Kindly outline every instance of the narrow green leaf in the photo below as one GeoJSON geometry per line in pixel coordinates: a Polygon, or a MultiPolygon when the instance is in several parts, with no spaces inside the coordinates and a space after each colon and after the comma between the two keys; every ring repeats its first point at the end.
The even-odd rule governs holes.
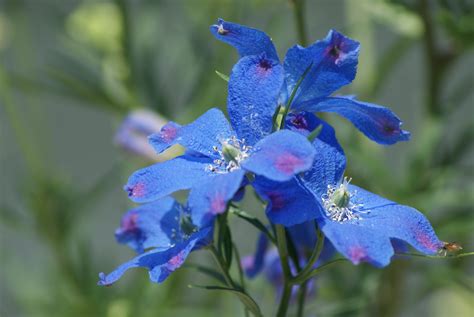
{"type": "Polygon", "coordinates": [[[222,73],[216,70],[215,69],[215,73],[222,79],[227,82],[229,82],[229,76],[222,73]]]}
{"type": "Polygon", "coordinates": [[[231,234],[230,230],[228,226],[226,226],[225,229],[223,245],[224,249],[223,251],[224,257],[228,267],[230,268],[232,263],[233,251],[233,246],[231,234]]]}
{"type": "Polygon", "coordinates": [[[243,292],[237,289],[230,288],[218,286],[211,286],[193,285],[189,285],[190,288],[197,288],[209,290],[227,291],[231,292],[237,296],[250,312],[251,312],[256,316],[260,317],[262,314],[258,305],[250,296],[243,292]]]}
{"type": "Polygon", "coordinates": [[[308,141],[312,142],[318,137],[321,132],[323,127],[321,123],[320,125],[317,126],[316,129],[311,132],[307,137],[308,141]]]}

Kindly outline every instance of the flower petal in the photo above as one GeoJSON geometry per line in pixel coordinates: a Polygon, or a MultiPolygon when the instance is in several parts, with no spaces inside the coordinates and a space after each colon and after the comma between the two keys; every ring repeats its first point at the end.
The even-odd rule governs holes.
{"type": "Polygon", "coordinates": [[[149,141],[158,154],[175,144],[179,144],[188,149],[202,154],[206,156],[213,157],[217,155],[213,147],[221,148],[221,142],[228,139],[233,136],[233,132],[224,114],[218,109],[212,108],[193,122],[185,126],[181,126],[171,121],[163,127],[160,132],[154,134],[149,137],[149,141]]]}
{"type": "Polygon", "coordinates": [[[291,94],[297,83],[302,77],[306,70],[310,68],[300,86],[293,102],[292,108],[305,110],[299,105],[306,101],[322,98],[328,96],[341,87],[350,83],[355,78],[360,44],[353,40],[348,38],[332,29],[324,39],[316,42],[307,48],[297,45],[289,49],[286,55],[284,63],[285,72],[288,94],[291,94]]]}
{"type": "Polygon", "coordinates": [[[322,125],[322,129],[316,139],[312,142],[317,154],[310,170],[305,173],[302,179],[305,185],[319,198],[326,193],[328,184],[334,185],[340,181],[343,175],[346,165],[346,160],[344,152],[342,148],[337,141],[334,129],[329,124],[318,118],[318,125],[322,125]]]}
{"type": "Polygon", "coordinates": [[[245,173],[243,170],[237,170],[233,172],[224,174],[220,174],[205,181],[191,190],[188,201],[191,212],[191,217],[194,224],[200,227],[207,225],[218,215],[226,211],[228,201],[232,199],[239,189],[245,173]]]}
{"type": "Polygon", "coordinates": [[[108,286],[119,280],[126,271],[131,268],[142,267],[148,268],[151,282],[162,283],[168,276],[182,265],[189,254],[193,250],[208,242],[211,228],[205,228],[195,233],[187,240],[165,250],[161,250],[155,249],[142,254],[127,262],[121,265],[108,275],[100,272],[98,285],[103,286],[108,286]]]}
{"type": "Polygon", "coordinates": [[[189,156],[181,156],[171,160],[156,164],[139,170],[132,174],[124,188],[128,193],[131,200],[138,203],[150,202],[173,193],[180,190],[189,189],[211,175],[208,169],[210,161],[205,158],[197,158],[189,156]]]}
{"type": "Polygon", "coordinates": [[[233,23],[224,21],[223,19],[218,19],[218,23],[210,27],[211,32],[217,39],[233,46],[238,51],[240,56],[243,57],[250,55],[258,55],[264,53],[270,58],[278,61],[278,55],[270,37],[263,32],[259,30],[233,23]]]}
{"type": "Polygon", "coordinates": [[[330,97],[317,102],[313,105],[309,107],[305,107],[305,110],[319,112],[334,112],[342,116],[353,123],[355,127],[363,133],[370,139],[380,144],[390,145],[400,141],[408,141],[410,137],[410,133],[400,128],[402,122],[390,109],[374,104],[358,101],[352,98],[342,97],[330,97]]]}
{"type": "Polygon", "coordinates": [[[253,185],[256,191],[262,199],[268,202],[266,209],[266,214],[270,221],[275,224],[281,224],[287,227],[302,223],[306,221],[314,219],[320,215],[322,211],[313,194],[303,186],[300,183],[296,178],[286,182],[277,182],[268,180],[262,177],[257,177],[253,185]]]}
{"type": "Polygon", "coordinates": [[[254,55],[242,58],[233,68],[229,81],[228,108],[231,123],[237,134],[240,139],[245,139],[248,145],[252,145],[265,136],[271,133],[273,124],[272,119],[278,104],[278,96],[283,83],[283,68],[276,60],[268,58],[263,55],[254,55]]]}
{"type": "Polygon", "coordinates": [[[242,167],[258,175],[264,176],[270,180],[279,181],[289,181],[294,175],[309,169],[312,164],[316,154],[315,148],[311,144],[305,137],[298,133],[287,130],[282,130],[268,136],[256,144],[248,159],[242,162],[242,167]]]}
{"type": "Polygon", "coordinates": [[[350,260],[353,264],[358,264],[362,262],[368,262],[377,267],[383,267],[389,264],[390,260],[394,253],[390,240],[384,233],[374,229],[364,227],[348,222],[336,222],[323,217],[317,220],[327,239],[329,239],[337,251],[350,260]]]}
{"type": "Polygon", "coordinates": [[[443,244],[436,235],[431,225],[424,215],[412,207],[401,205],[384,198],[353,185],[349,185],[349,190],[355,193],[353,199],[355,204],[363,204],[364,212],[360,220],[356,220],[355,223],[360,226],[366,228],[372,228],[390,238],[395,238],[407,242],[420,252],[427,254],[436,254],[443,244]]]}
{"type": "Polygon", "coordinates": [[[118,242],[129,246],[137,252],[142,253],[147,249],[152,247],[162,249],[167,249],[173,244],[180,240],[179,231],[179,226],[180,206],[172,197],[166,197],[155,202],[139,206],[128,211],[122,218],[120,227],[116,230],[115,235],[118,242]]]}

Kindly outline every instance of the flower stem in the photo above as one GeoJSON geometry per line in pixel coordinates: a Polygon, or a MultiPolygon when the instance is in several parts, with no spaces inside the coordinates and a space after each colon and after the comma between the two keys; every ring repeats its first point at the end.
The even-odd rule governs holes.
{"type": "Polygon", "coordinates": [[[241,287],[237,287],[231,276],[230,276],[228,268],[223,259],[214,245],[212,245],[208,248],[211,253],[216,263],[219,267],[222,273],[227,284],[232,287],[238,289],[241,287]]]}
{"type": "Polygon", "coordinates": [[[305,277],[313,270],[314,263],[315,264],[320,256],[321,253],[324,245],[324,236],[321,230],[318,227],[317,232],[317,244],[306,265],[298,274],[295,278],[291,280],[291,283],[296,284],[300,284],[305,282],[306,281],[305,277]]]}
{"type": "Polygon", "coordinates": [[[299,43],[303,46],[307,46],[307,36],[305,20],[304,13],[304,0],[291,0],[293,7],[294,14],[299,43]]]}
{"type": "Polygon", "coordinates": [[[307,286],[307,282],[303,282],[305,283],[302,283],[299,290],[298,299],[298,305],[296,317],[303,317],[304,313],[304,308],[306,296],[307,286]]]}
{"type": "Polygon", "coordinates": [[[277,317],[282,317],[286,316],[291,295],[292,284],[290,282],[292,278],[291,271],[289,266],[288,249],[287,245],[285,228],[281,225],[275,225],[276,238],[277,242],[277,246],[280,258],[283,274],[284,283],[282,296],[280,302],[277,314],[277,317]]]}
{"type": "Polygon", "coordinates": [[[289,303],[291,296],[292,285],[289,283],[285,282],[281,299],[280,300],[280,304],[277,313],[276,317],[285,317],[288,309],[289,303]]]}

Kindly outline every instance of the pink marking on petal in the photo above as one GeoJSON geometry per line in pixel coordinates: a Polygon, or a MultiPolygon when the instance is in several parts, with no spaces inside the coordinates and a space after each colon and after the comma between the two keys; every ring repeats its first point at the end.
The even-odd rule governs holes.
{"type": "Polygon", "coordinates": [[[211,213],[215,215],[218,214],[220,214],[225,211],[226,207],[226,203],[224,199],[221,195],[218,195],[212,199],[210,207],[211,207],[211,213]]]}
{"type": "Polygon", "coordinates": [[[144,195],[146,191],[145,185],[142,183],[138,183],[131,187],[128,187],[127,189],[129,197],[140,197],[144,195]]]}
{"type": "Polygon", "coordinates": [[[285,205],[286,205],[285,200],[282,194],[278,192],[269,192],[267,195],[271,203],[273,211],[274,210],[282,209],[285,205]]]}
{"type": "Polygon", "coordinates": [[[367,258],[367,254],[364,248],[363,248],[359,246],[354,246],[350,248],[348,254],[351,261],[355,264],[359,264],[359,263],[367,258]]]}
{"type": "Polygon", "coordinates": [[[184,261],[185,251],[183,250],[178,253],[178,254],[174,256],[167,262],[167,266],[166,266],[168,270],[173,271],[180,267],[184,261]]]}
{"type": "Polygon", "coordinates": [[[422,231],[418,231],[415,233],[415,237],[418,242],[420,242],[421,245],[427,249],[433,251],[433,252],[437,252],[440,247],[442,247],[441,243],[437,243],[428,235],[422,231]]]}
{"type": "Polygon", "coordinates": [[[132,231],[136,229],[137,229],[137,225],[138,215],[137,213],[129,213],[122,219],[121,224],[121,229],[124,231],[132,231]]]}
{"type": "Polygon", "coordinates": [[[290,153],[284,153],[277,157],[275,163],[275,167],[281,172],[288,175],[294,174],[296,169],[300,167],[305,163],[303,160],[296,156],[290,153]]]}
{"type": "Polygon", "coordinates": [[[163,140],[164,141],[168,143],[173,141],[176,137],[178,129],[178,125],[177,127],[174,123],[170,122],[161,129],[160,136],[163,140]]]}

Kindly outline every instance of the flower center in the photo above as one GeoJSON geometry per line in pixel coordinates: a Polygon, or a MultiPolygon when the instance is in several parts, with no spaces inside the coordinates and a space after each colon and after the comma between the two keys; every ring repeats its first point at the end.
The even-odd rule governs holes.
{"type": "Polygon", "coordinates": [[[356,192],[349,192],[348,186],[351,180],[345,177],[343,182],[338,186],[328,185],[327,193],[322,196],[323,205],[327,216],[333,221],[342,222],[349,220],[360,219],[360,213],[362,213],[361,208],[364,206],[361,204],[354,204],[351,200],[356,194],[356,192]]]}
{"type": "Polygon", "coordinates": [[[239,140],[234,136],[230,138],[221,142],[222,146],[222,150],[219,150],[217,146],[212,149],[221,157],[214,160],[213,163],[209,165],[208,169],[212,172],[219,173],[224,173],[231,172],[240,168],[240,163],[247,158],[252,147],[245,145],[245,139],[239,140]]]}

